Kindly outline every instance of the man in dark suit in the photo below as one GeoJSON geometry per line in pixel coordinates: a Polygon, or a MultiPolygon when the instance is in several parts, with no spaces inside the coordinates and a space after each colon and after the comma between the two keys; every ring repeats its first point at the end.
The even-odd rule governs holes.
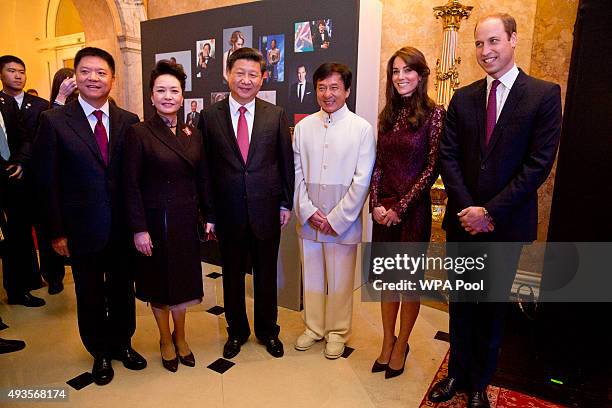
{"type": "Polygon", "coordinates": [[[197,126],[199,122],[200,114],[197,110],[197,101],[193,100],[190,104],[191,111],[187,115],[187,119],[186,123],[188,126],[195,127],[197,126]]]}
{"type": "Polygon", "coordinates": [[[449,199],[443,226],[447,233],[447,241],[459,243],[457,255],[464,255],[462,248],[490,250],[483,276],[489,289],[484,302],[474,302],[472,298],[455,298],[449,308],[451,346],[448,376],[433,387],[428,398],[435,402],[449,400],[459,388],[467,388],[469,392],[468,407],[489,407],[486,390],[495,371],[497,355],[501,342],[505,308],[515,275],[523,243],[536,240],[538,207],[537,190],[546,179],[553,165],[560,137],[561,117],[560,86],[528,76],[515,66],[514,51],[517,40],[515,19],[506,14],[493,14],[479,19],[475,31],[476,59],[488,76],[457,91],[449,104],[440,151],[443,179],[449,199]],[[499,242],[516,243],[499,246],[499,242]]]}
{"type": "Polygon", "coordinates": [[[307,81],[307,71],[304,65],[297,66],[297,82],[291,85],[290,90],[290,95],[289,104],[293,113],[298,114],[311,114],[319,110],[319,108],[316,102],[314,88],[312,82],[307,81]]]}
{"type": "Polygon", "coordinates": [[[53,249],[61,255],[71,257],[76,292],[78,321],[81,338],[86,348],[94,356],[93,375],[96,384],[103,385],[111,381],[114,374],[110,358],[122,361],[125,367],[135,370],[143,369],[146,365],[145,359],[131,348],[131,338],[135,330],[135,306],[131,262],[131,241],[122,207],[121,186],[124,136],[130,125],[138,122],[138,117],[109,103],[108,99],[114,79],[115,65],[111,54],[97,48],[85,47],[75,55],[75,74],[79,95],[78,99],[62,107],[47,111],[42,114],[35,147],[37,158],[37,186],[45,206],[43,227],[51,238],[53,249]]]}
{"type": "MultiPolygon", "coordinates": [[[[28,232],[23,234],[25,240],[21,245],[24,253],[20,257],[21,261],[33,267],[28,279],[31,283],[32,288],[37,288],[41,286],[38,265],[38,260],[33,245],[31,233],[31,225],[35,223],[40,257],[40,273],[49,284],[49,294],[57,294],[63,290],[62,281],[65,273],[63,259],[52,250],[50,242],[41,233],[33,206],[34,198],[32,187],[31,173],[26,171],[25,175],[23,196],[21,198],[20,215],[23,219],[22,225],[28,232]],[[24,252],[29,249],[29,258],[24,252]]],[[[16,100],[27,131],[33,138],[37,129],[41,113],[49,108],[49,102],[37,96],[24,92],[27,79],[25,63],[18,57],[10,55],[0,56],[0,69],[3,88],[0,95],[11,96],[16,100]]]]}
{"type": "Polygon", "coordinates": [[[319,20],[317,26],[317,30],[314,30],[313,26],[313,44],[315,49],[328,49],[331,44],[331,36],[330,36],[325,23],[323,20],[319,20]]]}
{"type": "MultiPolygon", "coordinates": [[[[40,277],[33,267],[33,245],[31,233],[31,224],[28,212],[23,209],[27,204],[27,189],[24,176],[29,170],[29,166],[31,162],[32,135],[26,131],[18,106],[14,98],[4,94],[0,94],[0,184],[2,184],[2,197],[0,197],[0,209],[7,215],[7,221],[3,228],[3,232],[5,236],[3,260],[3,284],[8,296],[8,303],[34,307],[44,306],[45,301],[30,294],[30,290],[40,287],[40,277]]],[[[3,70],[8,71],[8,67],[4,65],[3,70]]]]}
{"type": "Polygon", "coordinates": [[[203,213],[209,230],[214,228],[218,235],[223,269],[224,305],[229,337],[224,347],[223,357],[231,358],[239,353],[241,346],[251,335],[245,305],[245,276],[250,257],[253,267],[255,315],[254,323],[255,335],[265,345],[268,352],[275,357],[281,357],[285,351],[278,337],[280,328],[277,324],[277,260],[281,229],[290,221],[294,187],[293,156],[287,118],[282,109],[255,97],[262,85],[266,61],[259,52],[251,48],[241,48],[231,54],[228,60],[228,81],[231,93],[229,97],[209,107],[202,115],[200,122],[204,143],[203,163],[209,165],[204,171],[210,173],[204,187],[207,200],[203,213]]]}

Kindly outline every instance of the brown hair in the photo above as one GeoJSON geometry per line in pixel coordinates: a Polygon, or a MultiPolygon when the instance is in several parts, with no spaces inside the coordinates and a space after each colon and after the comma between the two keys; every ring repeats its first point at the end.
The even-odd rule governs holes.
{"type": "Polygon", "coordinates": [[[235,31],[233,31],[230,38],[229,43],[232,47],[233,48],[236,42],[240,39],[242,39],[244,43],[245,40],[246,42],[244,35],[241,31],[237,30],[235,31]]]}
{"type": "MultiPolygon", "coordinates": [[[[60,87],[63,81],[67,78],[73,77],[75,72],[72,68],[61,68],[55,73],[52,84],[51,90],[51,94],[49,102],[49,107],[53,108],[53,104],[59,93],[60,87]]],[[[67,97],[66,102],[67,103],[78,97],[78,91],[79,90],[75,89],[72,94],[67,97]]]]}
{"type": "Polygon", "coordinates": [[[474,30],[474,35],[478,26],[481,22],[487,19],[499,19],[503,23],[504,29],[508,36],[509,40],[512,34],[517,32],[517,27],[516,20],[510,15],[506,13],[492,13],[484,16],[479,19],[476,24],[474,30]]]}
{"type": "Polygon", "coordinates": [[[421,78],[413,94],[409,97],[408,102],[409,116],[408,121],[413,129],[419,128],[425,121],[435,104],[433,100],[427,95],[427,84],[430,71],[425,58],[421,51],[413,47],[406,46],[396,51],[389,59],[387,65],[386,102],[384,107],[379,115],[379,122],[378,129],[380,133],[386,133],[392,129],[400,109],[404,104],[393,83],[393,64],[396,57],[400,58],[407,64],[409,68],[417,72],[421,78]]]}

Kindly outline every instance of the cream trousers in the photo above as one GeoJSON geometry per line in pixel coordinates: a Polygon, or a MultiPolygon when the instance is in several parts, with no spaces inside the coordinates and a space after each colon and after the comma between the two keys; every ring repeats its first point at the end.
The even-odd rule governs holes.
{"type": "Polygon", "coordinates": [[[356,262],[357,244],[322,243],[300,238],[300,250],[302,263],[303,289],[304,293],[303,300],[303,316],[306,327],[305,333],[316,340],[324,338],[328,341],[345,343],[348,339],[351,330],[354,276],[354,271],[356,262]]]}

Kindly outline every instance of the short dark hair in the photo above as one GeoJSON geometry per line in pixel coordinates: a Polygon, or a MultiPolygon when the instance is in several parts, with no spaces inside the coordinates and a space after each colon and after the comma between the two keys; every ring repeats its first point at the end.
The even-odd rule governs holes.
{"type": "Polygon", "coordinates": [[[26,67],[24,62],[20,58],[13,55],[4,55],[0,57],[0,71],[3,69],[6,64],[12,63],[16,63],[22,65],[25,69],[26,67]]]}
{"type": "Polygon", "coordinates": [[[352,73],[350,69],[347,65],[340,63],[333,62],[329,62],[321,65],[317,68],[313,75],[313,83],[316,88],[318,81],[324,80],[330,76],[334,73],[338,73],[341,77],[344,84],[345,90],[349,90],[351,86],[352,80],[352,73]]]}
{"type": "Polygon", "coordinates": [[[261,53],[257,49],[247,47],[243,47],[231,53],[227,61],[227,71],[230,72],[234,64],[238,60],[243,59],[252,61],[256,62],[260,64],[262,75],[266,70],[266,65],[265,60],[261,53]]]}
{"type": "Polygon", "coordinates": [[[186,75],[183,68],[182,64],[176,64],[169,60],[164,59],[157,62],[156,66],[152,71],[150,76],[149,87],[152,93],[155,81],[159,76],[164,75],[170,75],[176,78],[179,82],[181,87],[181,91],[185,92],[186,75]]]}
{"type": "Polygon", "coordinates": [[[76,53],[74,61],[75,72],[82,58],[87,57],[98,57],[106,61],[110,68],[114,77],[115,71],[115,62],[111,54],[104,50],[99,48],[93,47],[86,47],[81,49],[76,53]]]}
{"type": "Polygon", "coordinates": [[[499,19],[502,23],[504,27],[505,32],[506,32],[509,40],[512,34],[517,32],[517,24],[515,19],[510,14],[506,13],[492,13],[481,17],[477,22],[474,29],[474,35],[478,26],[481,22],[487,19],[499,19]]]}

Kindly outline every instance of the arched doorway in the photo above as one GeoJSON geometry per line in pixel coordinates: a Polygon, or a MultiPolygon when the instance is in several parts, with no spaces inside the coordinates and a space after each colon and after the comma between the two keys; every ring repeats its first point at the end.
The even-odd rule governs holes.
{"type": "Polygon", "coordinates": [[[105,49],[114,56],[116,64],[116,72],[115,85],[111,94],[120,106],[136,113],[142,116],[140,41],[140,22],[147,18],[142,0],[48,0],[46,36],[41,49],[46,57],[51,79],[56,70],[68,64],[78,50],[85,46],[93,46],[105,49]],[[83,27],[81,32],[73,33],[79,27],[83,27]],[[80,20],[80,24],[74,20],[80,20]]]}

